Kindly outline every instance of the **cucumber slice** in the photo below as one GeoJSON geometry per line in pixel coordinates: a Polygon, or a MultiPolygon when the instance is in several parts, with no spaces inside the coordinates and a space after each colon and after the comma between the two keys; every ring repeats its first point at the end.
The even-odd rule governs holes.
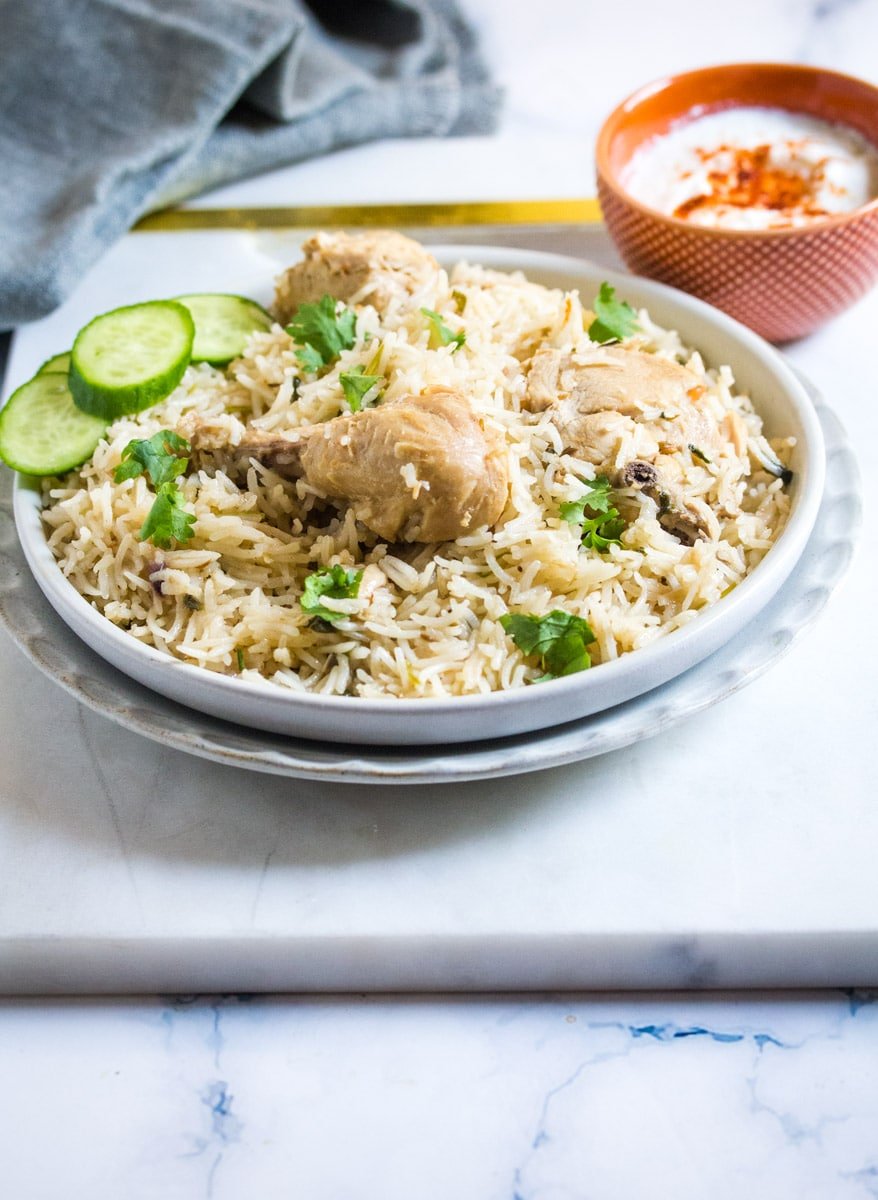
{"type": "Polygon", "coordinates": [[[190,360],[194,335],[194,323],[189,310],[182,304],[172,301],[152,301],[114,310],[95,318],[78,333],[72,349],[69,379],[74,401],[83,411],[110,421],[128,413],[140,411],[157,403],[169,395],[180,381],[190,360]]]}
{"type": "Polygon", "coordinates": [[[71,355],[69,350],[62,353],[54,355],[43,363],[35,374],[39,375],[49,373],[63,373],[66,375],[69,369],[71,355]]]}
{"type": "Polygon", "coordinates": [[[249,336],[256,331],[270,329],[273,319],[256,301],[238,295],[205,293],[180,296],[176,299],[189,309],[195,322],[195,337],[192,352],[192,361],[204,361],[217,366],[226,364],[243,353],[249,336]]]}
{"type": "Polygon", "coordinates": [[[0,412],[0,457],[11,467],[25,474],[38,476],[61,474],[79,465],[89,458],[106,429],[106,421],[77,409],[69,389],[66,374],[42,371],[15,391],[0,412]]]}

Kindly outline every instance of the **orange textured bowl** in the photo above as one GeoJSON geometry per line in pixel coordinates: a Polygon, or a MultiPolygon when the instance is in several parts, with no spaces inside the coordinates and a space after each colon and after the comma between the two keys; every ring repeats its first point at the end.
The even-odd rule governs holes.
{"type": "Polygon", "coordinates": [[[878,280],[878,197],[854,211],[815,220],[801,227],[769,230],[733,230],[695,225],[647,207],[629,195],[620,179],[636,148],[688,116],[740,105],[786,109],[852,128],[878,149],[878,88],[860,80],[820,68],[785,64],[755,63],[706,68],[659,80],[637,91],[611,113],[599,133],[596,158],[599,197],[608,228],[627,265],[637,273],[665,282],[706,300],[775,342],[807,335],[858,300],[878,280]]]}

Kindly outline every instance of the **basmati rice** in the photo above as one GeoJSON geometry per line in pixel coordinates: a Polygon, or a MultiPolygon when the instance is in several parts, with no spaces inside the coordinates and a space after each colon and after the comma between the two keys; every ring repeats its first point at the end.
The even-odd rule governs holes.
{"type": "MultiPolygon", "coordinates": [[[[163,404],[114,423],[88,463],[62,480],[45,480],[43,517],[51,548],[69,582],[110,621],[143,643],[204,669],[265,679],[292,690],[371,697],[435,697],[521,687],[541,673],[511,642],[497,619],[509,611],[544,615],[556,607],[587,619],[597,639],[588,649],[596,665],[674,633],[740,583],[766,555],[787,520],[790,501],[781,483],[730,445],[708,464],[678,454],[683,489],[718,512],[716,536],[686,546],[660,526],[655,502],[631,488],[622,497],[628,523],[621,542],[600,553],[582,548],[578,528],[560,519],[560,505],[579,498],[596,468],[565,452],[550,414],[523,411],[527,359],[542,345],[571,351],[586,341],[580,296],[530,283],[524,277],[462,263],[410,303],[396,302],[381,316],[368,305],[357,311],[357,342],[320,378],[302,381],[293,342],[280,325],[252,336],[244,356],[225,370],[195,364],[163,404]],[[254,460],[241,481],[224,470],[193,469],[179,484],[188,510],[197,517],[192,541],[163,552],[137,536],[154,498],[143,476],[115,484],[113,473],[128,442],[169,428],[185,432],[194,420],[235,446],[248,426],[272,432],[330,419],[347,409],[338,375],[366,362],[387,380],[382,402],[440,384],[467,396],[481,420],[505,432],[509,452],[510,494],[501,522],[442,545],[387,545],[303,480],[291,484],[254,460]],[[313,621],[299,604],[307,574],[334,564],[364,569],[358,598],[327,603],[344,618],[333,625],[313,621]],[[466,328],[465,346],[431,349],[422,304],[466,328]]],[[[640,311],[641,332],[631,344],[688,365],[706,389],[702,403],[720,420],[729,410],[739,413],[751,437],[761,435],[761,422],[749,398],[737,392],[729,368],[706,369],[699,355],[640,311]]],[[[413,496],[425,486],[410,463],[401,472],[413,496]]],[[[782,461],[788,460],[792,438],[770,443],[782,461]]],[[[617,465],[631,457],[631,448],[620,444],[617,465]]]]}

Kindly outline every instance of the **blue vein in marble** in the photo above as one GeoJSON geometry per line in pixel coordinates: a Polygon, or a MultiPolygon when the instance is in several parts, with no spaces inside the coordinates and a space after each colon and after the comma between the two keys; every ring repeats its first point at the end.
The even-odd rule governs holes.
{"type": "Polygon", "coordinates": [[[840,1178],[852,1180],[862,1185],[870,1197],[878,1198],[878,1165],[869,1165],[854,1171],[845,1171],[839,1172],[840,1178]]]}
{"type": "Polygon", "coordinates": [[[755,1074],[748,1076],[745,1080],[750,1097],[749,1111],[754,1114],[763,1113],[775,1119],[788,1142],[795,1147],[805,1141],[813,1141],[822,1146],[822,1132],[827,1126],[841,1124],[847,1120],[847,1116],[824,1116],[816,1124],[808,1125],[800,1121],[792,1114],[779,1111],[759,1098],[756,1093],[758,1080],[755,1074]]]}
{"type": "MultiPolygon", "coordinates": [[[[208,1200],[213,1196],[217,1173],[227,1148],[240,1140],[244,1124],[232,1110],[233,1095],[226,1080],[217,1078],[209,1081],[200,1093],[200,1101],[210,1111],[210,1131],[208,1135],[196,1137],[191,1151],[183,1156],[187,1158],[198,1157],[212,1153],[205,1183],[205,1194],[208,1200]]],[[[204,1041],[211,1053],[214,1067],[221,1070],[221,1055],[226,1043],[221,1021],[227,1005],[248,1003],[253,997],[244,993],[223,995],[211,998],[194,995],[170,997],[162,1017],[169,1038],[173,1027],[174,1014],[180,1012],[209,1012],[211,1021],[204,1041]]]]}
{"type": "MultiPolygon", "coordinates": [[[[784,1042],[772,1034],[742,1030],[731,1031],[713,1030],[703,1026],[679,1026],[673,1023],[636,1025],[615,1021],[595,1021],[587,1023],[586,1029],[594,1031],[617,1030],[629,1038],[621,1049],[600,1052],[582,1061],[571,1074],[547,1092],[543,1101],[535,1135],[532,1139],[529,1158],[551,1139],[547,1129],[549,1110],[557,1096],[575,1084],[586,1069],[610,1060],[627,1056],[635,1044],[644,1040],[667,1044],[694,1037],[705,1037],[720,1045],[753,1044],[761,1055],[768,1044],[784,1050],[797,1048],[799,1044],[784,1042]]],[[[751,1111],[765,1111],[779,1121],[784,1132],[793,1142],[812,1137],[819,1140],[824,1126],[844,1119],[833,1117],[824,1118],[814,1129],[797,1125],[789,1118],[759,1101],[755,1094],[755,1075],[748,1079],[751,1095],[751,1111]]],[[[527,1200],[522,1184],[525,1165],[514,1170],[512,1200],[527,1200]]]]}
{"type": "MultiPolygon", "coordinates": [[[[580,1064],[571,1075],[546,1093],[542,1108],[541,1117],[536,1134],[532,1142],[532,1149],[536,1151],[544,1142],[549,1140],[545,1127],[548,1107],[556,1096],[574,1084],[587,1066],[593,1065],[600,1060],[596,1058],[580,1064]]],[[[606,1054],[605,1058],[617,1057],[617,1054],[606,1054]]]]}
{"type": "Polygon", "coordinates": [[[842,994],[847,998],[848,1002],[849,1012],[851,1016],[856,1016],[860,1009],[870,1006],[878,1001],[878,993],[864,989],[851,988],[842,990],[842,994]]]}
{"type": "Polygon", "coordinates": [[[231,1112],[233,1096],[228,1090],[228,1084],[222,1080],[217,1080],[208,1085],[201,1097],[203,1103],[211,1110],[211,1137],[204,1140],[200,1152],[204,1152],[212,1145],[216,1146],[216,1151],[208,1171],[206,1186],[206,1195],[209,1200],[213,1195],[216,1174],[227,1146],[239,1140],[243,1126],[240,1119],[231,1112]]]}
{"type": "Polygon", "coordinates": [[[715,1041],[728,1043],[744,1041],[745,1034],[718,1033],[701,1027],[679,1028],[664,1026],[647,1025],[641,1027],[629,1026],[629,1031],[633,1037],[649,1036],[661,1041],[696,1036],[706,1036],[715,1041]]]}
{"type": "Polygon", "coordinates": [[[213,1196],[216,1175],[228,1146],[239,1141],[244,1124],[232,1111],[233,1096],[226,1080],[214,1080],[209,1083],[201,1093],[200,1100],[208,1109],[211,1115],[211,1125],[209,1137],[196,1137],[193,1150],[182,1157],[190,1158],[202,1156],[213,1149],[213,1155],[207,1172],[205,1194],[208,1200],[213,1196]]]}
{"type": "Polygon", "coordinates": [[[665,1042],[692,1037],[705,1037],[717,1043],[728,1044],[751,1041],[761,1050],[769,1044],[782,1048],[792,1048],[792,1044],[783,1042],[770,1033],[726,1032],[713,1030],[700,1026],[681,1027],[670,1023],[661,1025],[649,1024],[640,1026],[624,1024],[620,1022],[591,1022],[588,1027],[595,1029],[617,1029],[630,1035],[633,1039],[650,1038],[656,1041],[665,1042]]]}

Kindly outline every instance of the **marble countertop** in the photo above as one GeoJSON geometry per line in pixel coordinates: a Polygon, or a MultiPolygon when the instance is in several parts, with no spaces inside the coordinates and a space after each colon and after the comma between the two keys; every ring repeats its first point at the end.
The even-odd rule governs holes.
{"type": "MultiPolygon", "coordinates": [[[[0,1002],[0,1124],[5,1194],[26,1200],[85,1195],[94,1198],[276,1197],[487,1200],[624,1200],[630,1197],[795,1200],[878,1196],[878,995],[850,992],[687,995],[396,997],[235,997],[0,1002]]],[[[699,14],[681,0],[658,6],[633,0],[621,14],[575,0],[548,0],[537,9],[521,0],[465,0],[508,96],[503,129],[493,138],[389,143],[362,147],[224,189],[200,201],[213,206],[580,196],[592,193],[591,145],[602,115],[629,90],[666,71],[732,59],[794,59],[877,78],[878,7],[863,0],[748,0],[699,14]]],[[[752,810],[747,851],[769,879],[790,874],[814,831],[795,817],[797,793],[853,796],[856,822],[820,835],[839,866],[837,887],[851,887],[850,853],[868,889],[875,696],[834,689],[811,714],[803,697],[776,719],[785,762],[807,743],[814,770],[775,771],[761,811],[752,810]]],[[[89,891],[94,845],[86,829],[118,796],[125,765],[147,754],[90,715],[79,720],[58,701],[57,718],[70,742],[70,757],[44,755],[30,773],[18,763],[11,777],[32,812],[22,856],[60,855],[73,885],[89,891]],[[50,789],[71,777],[77,754],[90,766],[76,782],[82,826],[71,803],[60,826],[40,807],[50,789]]],[[[174,778],[183,800],[150,810],[139,792],[117,832],[122,874],[131,837],[154,864],[168,864],[201,842],[205,901],[210,901],[207,870],[220,853],[210,811],[213,770],[175,755],[174,778]]],[[[875,429],[871,358],[878,308],[875,294],[833,327],[795,348],[794,359],[827,391],[861,444],[875,429]]],[[[683,829],[709,886],[717,829],[700,816],[690,797],[667,834],[683,829]]],[[[875,656],[875,637],[849,589],[838,600],[845,614],[841,655],[875,656]]],[[[477,852],[491,832],[484,803],[471,824],[461,818],[456,834],[478,887],[477,852]]],[[[551,841],[564,797],[527,806],[526,827],[551,841]]],[[[305,832],[328,847],[341,805],[328,807],[325,824],[312,803],[305,832]]],[[[291,825],[256,776],[242,775],[241,791],[291,825]]],[[[44,699],[36,680],[26,692],[0,695],[0,715],[44,699]]],[[[370,799],[364,790],[349,802],[363,838],[368,842],[370,799]]],[[[809,647],[800,646],[784,666],[799,681],[809,677],[809,647]]],[[[404,888],[417,879],[418,863],[388,862],[404,888]]],[[[835,651],[824,626],[815,637],[811,661],[835,651]]],[[[383,796],[379,821],[390,830],[404,825],[383,796]]],[[[636,861],[648,865],[649,850],[631,827],[636,861]]],[[[874,539],[874,511],[867,478],[867,535],[874,539]]],[[[834,886],[829,873],[813,877],[813,888],[834,886]]],[[[351,882],[359,869],[346,861],[337,868],[351,882]]],[[[440,841],[447,833],[438,814],[431,827],[440,841]]]]}
{"type": "Polygon", "coordinates": [[[61,1197],[138,1200],[287,1200],[292,1196],[316,1200],[630,1200],[867,1200],[878,1192],[876,1053],[878,1006],[871,995],[852,992],[774,996],[581,996],[230,998],[0,1005],[0,1124],[5,1194],[18,1200],[57,1200],[61,1197]]]}

